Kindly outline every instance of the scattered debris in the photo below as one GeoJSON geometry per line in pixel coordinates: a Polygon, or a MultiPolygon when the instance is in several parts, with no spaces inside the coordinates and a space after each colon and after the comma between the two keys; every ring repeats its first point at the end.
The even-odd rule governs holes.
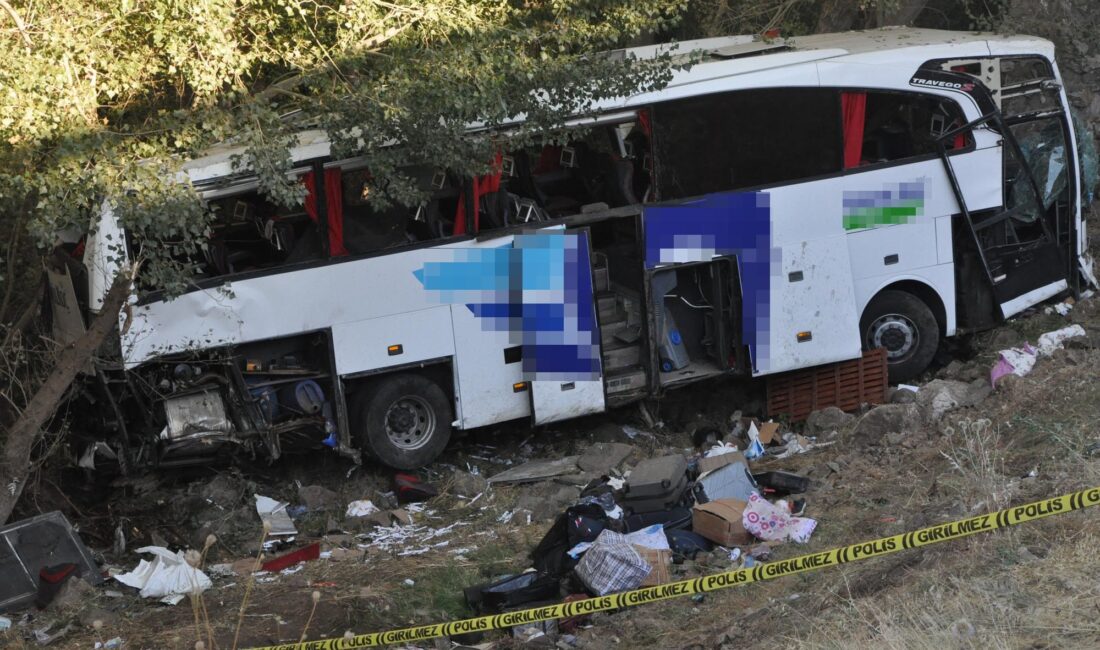
{"type": "Polygon", "coordinates": [[[622,431],[629,439],[633,440],[640,436],[648,438],[655,438],[654,434],[649,432],[643,431],[630,426],[623,426],[622,431]]]}
{"type": "Polygon", "coordinates": [[[700,502],[706,502],[721,499],[738,499],[742,501],[747,501],[750,494],[756,493],[756,486],[749,471],[745,456],[739,452],[732,452],[708,460],[723,460],[723,465],[700,476],[697,481],[696,491],[700,502]]]}
{"type": "Polygon", "coordinates": [[[565,458],[534,460],[519,466],[494,475],[488,479],[488,484],[506,483],[519,484],[538,481],[564,475],[576,473],[579,456],[569,456],[565,458]]]}
{"type": "Polygon", "coordinates": [[[576,464],[583,471],[604,474],[617,467],[635,451],[635,447],[621,443],[607,443],[597,442],[588,448],[578,459],[576,464]]]}
{"type": "Polygon", "coordinates": [[[773,504],[756,494],[750,496],[742,516],[744,528],[758,538],[768,541],[781,541],[790,540],[800,543],[806,543],[816,527],[816,521],[812,519],[792,516],[785,502],[781,501],[777,504],[773,504]]]}
{"type": "Polygon", "coordinates": [[[186,595],[207,590],[213,585],[210,578],[195,566],[199,561],[198,551],[178,552],[174,553],[163,547],[148,546],[137,549],[138,553],[150,553],[155,557],[151,563],[143,558],[135,569],[128,573],[113,575],[114,579],[128,586],[139,589],[141,597],[148,598],[179,597],[176,602],[186,595]]]}
{"type": "Polygon", "coordinates": [[[394,490],[398,503],[405,504],[422,502],[438,495],[438,490],[434,487],[424,482],[417,476],[413,474],[399,473],[394,475],[394,490]]]}
{"type": "Polygon", "coordinates": [[[1022,377],[1030,373],[1039,357],[1050,356],[1054,351],[1062,348],[1065,341],[1069,339],[1086,336],[1086,332],[1081,325],[1075,324],[1055,331],[1044,333],[1040,337],[1036,348],[1027,343],[1022,346],[999,351],[999,359],[993,367],[990,374],[990,384],[995,388],[999,380],[1010,374],[1022,377]]]}
{"type": "Polygon", "coordinates": [[[277,501],[268,497],[256,494],[254,495],[256,502],[256,510],[261,519],[268,528],[267,537],[272,538],[296,536],[298,532],[286,510],[288,503],[277,501]]]}
{"type": "Polygon", "coordinates": [[[48,565],[73,564],[79,566],[82,579],[92,584],[97,584],[103,580],[91,554],[64,515],[55,511],[9,524],[0,529],[0,548],[4,548],[3,578],[0,582],[0,611],[14,610],[27,604],[34,600],[38,589],[39,572],[48,565]]]}
{"type": "Polygon", "coordinates": [[[315,542],[300,549],[276,558],[266,561],[261,565],[263,570],[267,571],[276,572],[281,571],[297,564],[313,560],[319,559],[320,555],[320,543],[315,542]]]}
{"type": "Polygon", "coordinates": [[[39,645],[44,646],[48,645],[60,639],[70,632],[73,624],[70,622],[61,627],[59,622],[53,622],[41,628],[37,628],[33,630],[33,634],[36,641],[39,645]]]}
{"type": "Polygon", "coordinates": [[[575,573],[589,590],[599,596],[637,588],[649,575],[652,569],[623,535],[610,530],[603,530],[576,566],[575,573]]]}
{"type": "Polygon", "coordinates": [[[363,517],[371,515],[381,510],[370,500],[356,500],[349,503],[344,516],[348,518],[357,517],[363,517]]]}
{"type": "Polygon", "coordinates": [[[337,508],[340,502],[339,495],[334,491],[318,485],[311,485],[298,488],[298,494],[299,498],[309,512],[320,512],[337,508]]]}
{"type": "Polygon", "coordinates": [[[709,540],[726,547],[745,545],[751,543],[753,539],[743,522],[743,514],[748,504],[747,500],[725,498],[694,506],[692,525],[693,531],[709,540]]]}

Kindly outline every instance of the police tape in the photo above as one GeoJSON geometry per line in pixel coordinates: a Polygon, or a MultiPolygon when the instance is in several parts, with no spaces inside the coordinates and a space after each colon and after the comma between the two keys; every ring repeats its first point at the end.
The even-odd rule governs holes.
{"type": "Polygon", "coordinates": [[[585,615],[734,587],[882,556],[906,550],[949,541],[1034,520],[1075,511],[1100,504],[1100,486],[966,519],[932,526],[915,531],[732,571],[609,595],[553,605],[430,625],[328,639],[253,648],[249,650],[335,650],[381,646],[504,628],[554,619],[585,615]]]}

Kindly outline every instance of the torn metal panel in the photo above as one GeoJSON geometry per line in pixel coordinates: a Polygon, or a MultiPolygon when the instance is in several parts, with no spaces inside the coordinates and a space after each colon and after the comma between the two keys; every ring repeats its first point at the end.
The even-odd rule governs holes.
{"type": "Polygon", "coordinates": [[[488,483],[521,483],[532,482],[563,475],[572,474],[578,471],[577,464],[578,456],[571,456],[558,459],[535,460],[497,474],[488,479],[488,483]]]}
{"type": "Polygon", "coordinates": [[[165,399],[165,410],[167,418],[167,425],[164,435],[166,439],[174,441],[188,438],[227,434],[232,431],[233,426],[228,416],[224,400],[218,391],[205,391],[198,393],[165,399]]]}
{"type": "Polygon", "coordinates": [[[85,323],[74,287],[73,280],[66,267],[62,266],[60,270],[47,266],[46,270],[49,286],[52,320],[52,335],[55,341],[63,345],[69,344],[85,333],[85,323]]]}
{"type": "Polygon", "coordinates": [[[38,588],[38,575],[41,568],[66,563],[79,565],[81,578],[93,585],[103,581],[97,566],[90,553],[62,513],[56,511],[14,523],[0,529],[0,589],[0,611],[13,610],[33,602],[38,588]]]}

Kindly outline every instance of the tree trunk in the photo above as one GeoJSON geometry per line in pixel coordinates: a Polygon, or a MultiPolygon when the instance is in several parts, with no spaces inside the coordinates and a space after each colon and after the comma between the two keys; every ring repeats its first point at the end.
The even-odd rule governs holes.
{"type": "Polygon", "coordinates": [[[7,521],[22,492],[31,468],[31,455],[42,428],[54,414],[72,382],[117,324],[120,311],[129,293],[129,280],[121,273],[106,296],[101,312],[93,320],[87,332],[75,341],[60,350],[55,367],[46,380],[38,389],[22,413],[0,443],[4,446],[0,450],[0,525],[7,521]]]}

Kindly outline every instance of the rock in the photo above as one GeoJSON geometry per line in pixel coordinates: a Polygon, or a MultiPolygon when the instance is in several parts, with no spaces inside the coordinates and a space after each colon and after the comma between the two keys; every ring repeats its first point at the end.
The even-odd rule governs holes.
{"type": "Polygon", "coordinates": [[[204,484],[199,492],[200,496],[224,508],[234,508],[244,494],[244,490],[237,481],[224,474],[218,474],[213,481],[204,484]]]}
{"type": "Polygon", "coordinates": [[[831,430],[841,430],[855,420],[855,416],[845,412],[836,407],[827,407],[827,408],[813,412],[807,417],[805,425],[805,433],[808,435],[818,435],[819,433],[831,430]]]}
{"type": "Polygon", "coordinates": [[[110,636],[109,631],[119,623],[119,617],[116,613],[100,608],[93,607],[84,610],[80,613],[79,618],[81,625],[88,628],[93,628],[96,621],[100,621],[102,631],[104,632],[103,636],[110,636]]]}
{"type": "Polygon", "coordinates": [[[484,492],[488,489],[488,482],[484,477],[466,472],[455,472],[452,478],[451,489],[452,493],[463,497],[472,498],[484,492]]]}
{"type": "Polygon", "coordinates": [[[961,361],[956,359],[952,361],[938,372],[939,376],[944,379],[958,379],[965,369],[965,364],[961,361]]]}
{"type": "Polygon", "coordinates": [[[888,404],[875,407],[860,419],[852,432],[853,438],[860,442],[867,443],[876,442],[890,432],[902,433],[915,431],[921,427],[921,410],[914,404],[888,404]]]}
{"type": "Polygon", "coordinates": [[[298,491],[298,496],[301,502],[307,507],[310,512],[318,512],[338,508],[342,505],[339,495],[335,492],[322,486],[316,485],[300,487],[298,491]]]}
{"type": "Polygon", "coordinates": [[[969,383],[951,380],[944,380],[936,379],[922,387],[916,398],[916,403],[925,422],[931,423],[939,421],[945,413],[956,408],[976,405],[988,397],[992,390],[987,381],[979,379],[969,383]]]}
{"type": "Polygon", "coordinates": [[[915,402],[917,398],[917,393],[906,389],[891,389],[888,398],[888,402],[892,404],[911,404],[915,402]]]}
{"type": "Polygon", "coordinates": [[[1021,340],[1020,334],[1010,327],[1003,327],[996,330],[989,339],[989,348],[993,350],[1001,350],[1010,348],[1016,346],[1021,340]]]}
{"type": "Polygon", "coordinates": [[[627,444],[612,442],[600,442],[592,445],[579,457],[577,464],[580,469],[586,472],[606,473],[610,470],[619,466],[636,448],[627,444]]]}
{"type": "Polygon", "coordinates": [[[580,495],[580,489],[576,487],[549,484],[548,488],[558,488],[553,491],[549,489],[531,490],[520,496],[516,503],[517,510],[526,510],[531,512],[532,521],[545,521],[554,518],[567,507],[573,504],[580,495]]]}
{"type": "Polygon", "coordinates": [[[65,581],[47,608],[51,611],[64,611],[73,610],[85,605],[96,596],[96,589],[79,577],[74,577],[65,581]]]}

